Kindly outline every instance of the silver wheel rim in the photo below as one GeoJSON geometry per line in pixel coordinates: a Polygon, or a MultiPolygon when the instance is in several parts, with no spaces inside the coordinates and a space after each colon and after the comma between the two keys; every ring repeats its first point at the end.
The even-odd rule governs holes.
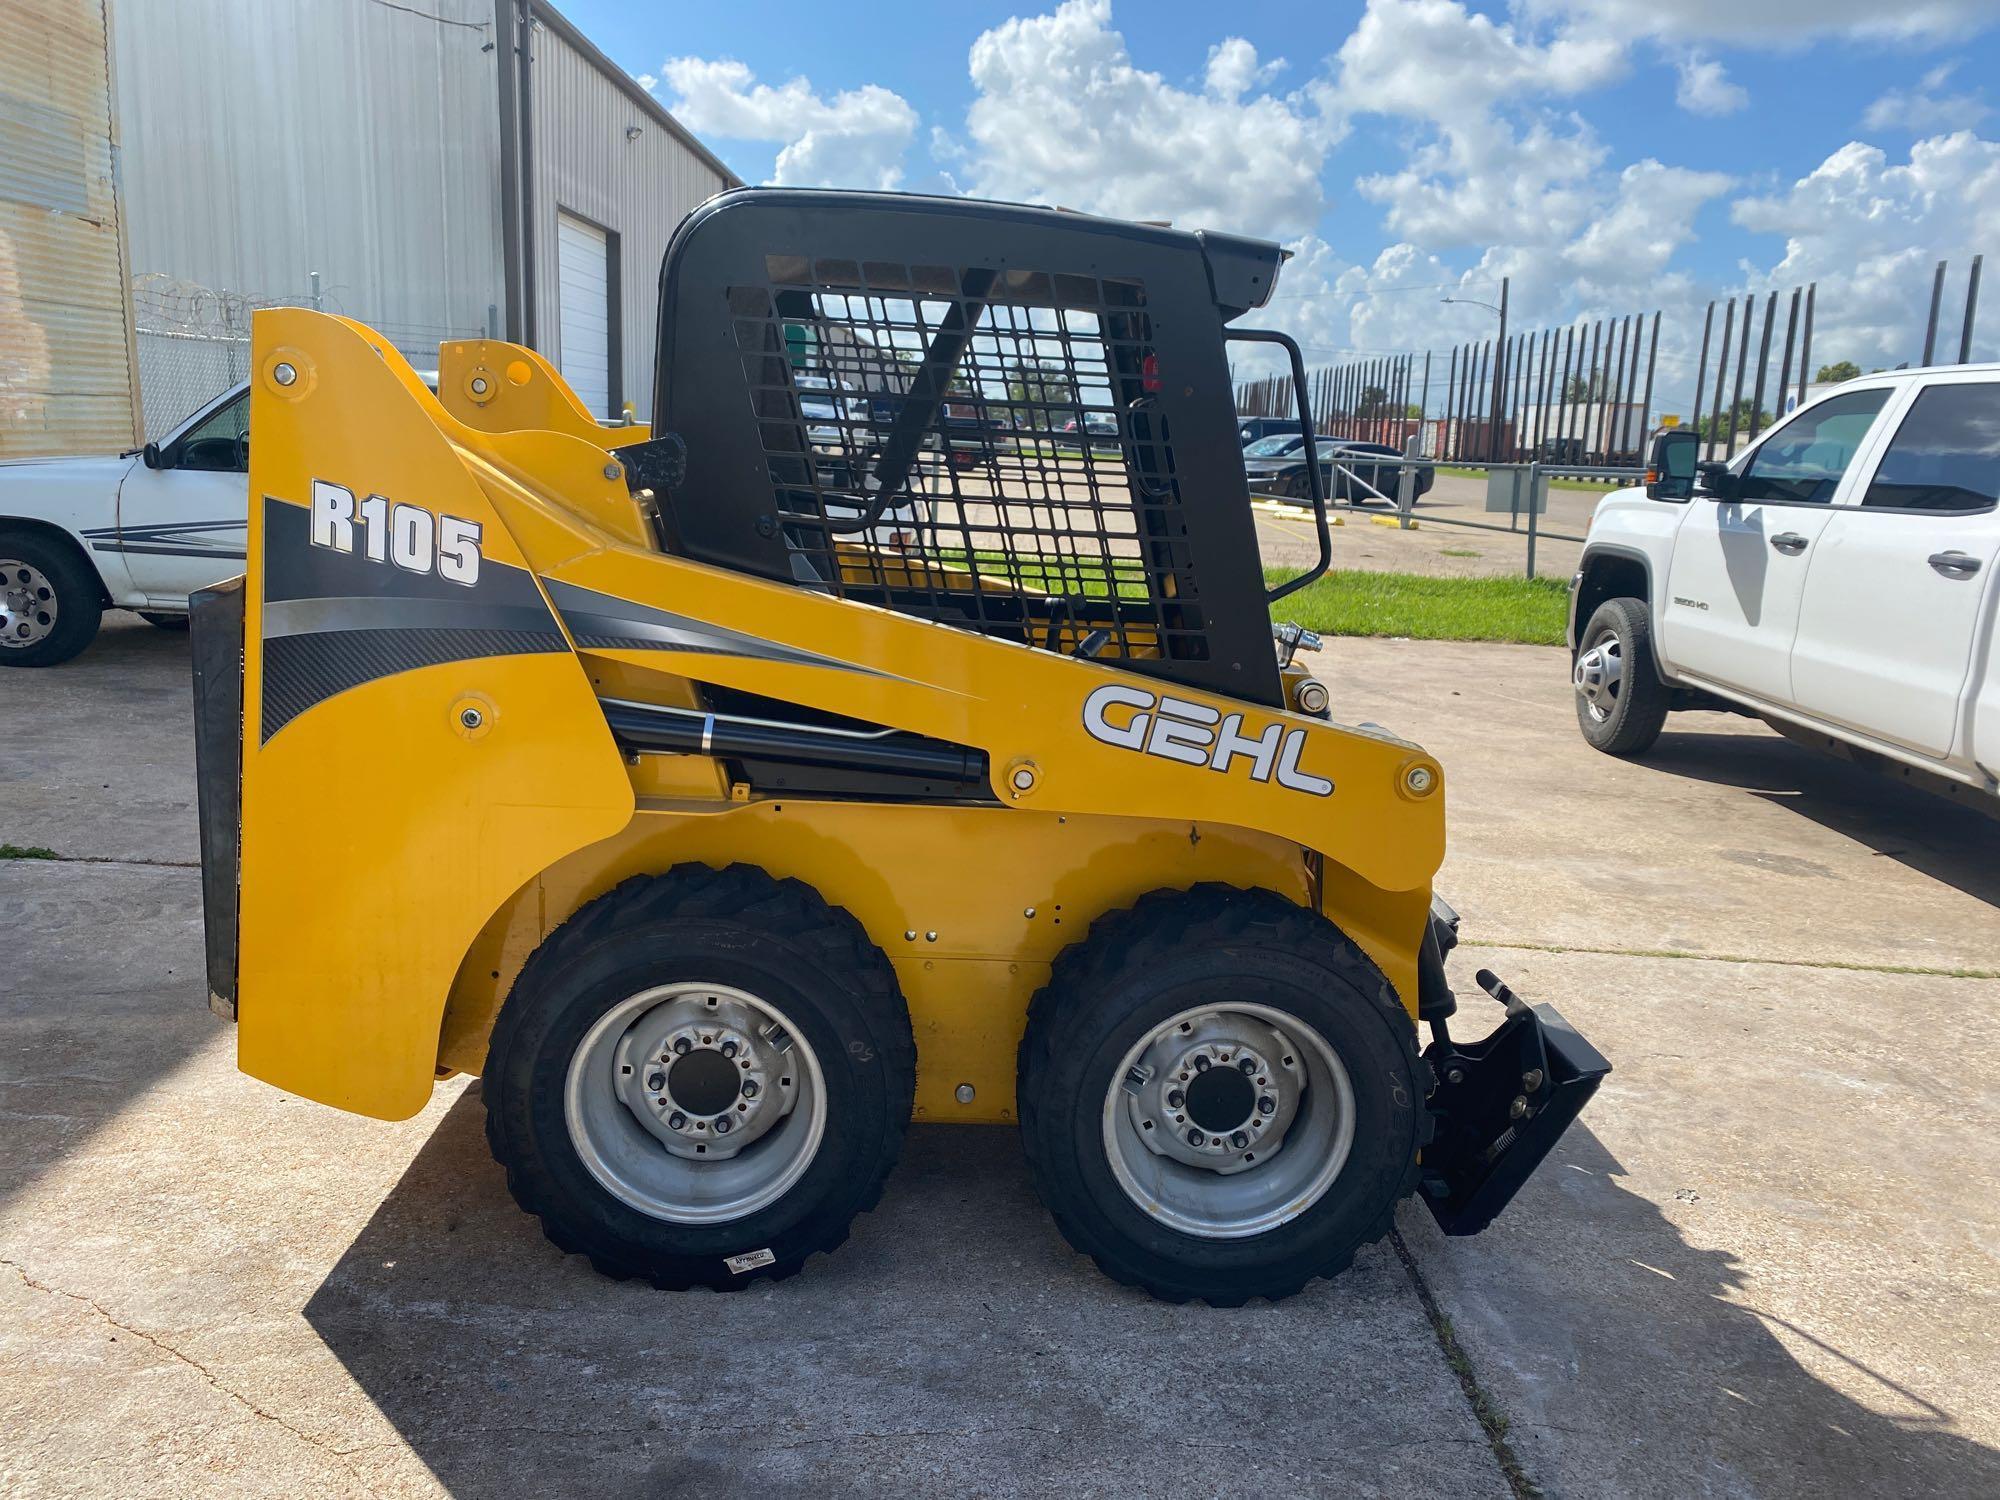
{"type": "Polygon", "coordinates": [[[824,1135],[827,1108],[824,1078],[815,1051],[782,1011],[766,999],[729,986],[685,983],[647,989],[614,1006],[592,1026],[573,1052],[565,1088],[565,1120],[573,1146],[595,1180],[625,1204],[654,1218],[682,1224],[717,1224],[743,1218],[773,1204],[795,1185],[811,1165],[824,1135]]]}
{"type": "Polygon", "coordinates": [[[1616,709],[1622,684],[1622,650],[1619,638],[1613,634],[1606,636],[1579,655],[1573,670],[1573,684],[1593,723],[1604,723],[1616,709]]]}
{"type": "Polygon", "coordinates": [[[0,647],[20,649],[36,645],[53,633],[59,613],[59,603],[54,586],[41,570],[21,560],[0,558],[0,647]]]}
{"type": "Polygon", "coordinates": [[[1351,1153],[1355,1127],[1354,1094],[1349,1076],[1334,1048],[1313,1028],[1287,1012],[1256,1004],[1193,1007],[1174,1016],[1132,1046],[1111,1081],[1103,1105],[1103,1143],[1114,1177],[1129,1199],[1153,1220],[1201,1239],[1238,1239],[1265,1233],[1307,1212],[1333,1186],[1351,1153]]]}

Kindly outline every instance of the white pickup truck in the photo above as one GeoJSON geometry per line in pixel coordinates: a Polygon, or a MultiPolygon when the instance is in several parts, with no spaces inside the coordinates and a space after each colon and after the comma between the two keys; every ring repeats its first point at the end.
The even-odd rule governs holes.
{"type": "Polygon", "coordinates": [[[0,666],[46,666],[70,659],[92,642],[105,607],[131,608],[162,628],[185,628],[189,593],[239,572],[245,555],[248,442],[248,386],[238,386],[193,415],[165,440],[119,455],[0,461],[0,666]]]}
{"type": "Polygon", "coordinates": [[[1745,710],[1792,737],[2000,812],[2000,639],[1996,639],[2000,556],[2000,365],[1969,365],[1884,373],[1849,381],[1797,410],[1728,462],[1698,462],[1699,438],[1683,429],[1657,435],[1645,487],[1615,491],[1598,504],[1572,585],[1569,632],[1579,726],[1589,743],[1617,756],[1641,753],[1655,742],[1670,710],[1699,707],[1745,710]]]}

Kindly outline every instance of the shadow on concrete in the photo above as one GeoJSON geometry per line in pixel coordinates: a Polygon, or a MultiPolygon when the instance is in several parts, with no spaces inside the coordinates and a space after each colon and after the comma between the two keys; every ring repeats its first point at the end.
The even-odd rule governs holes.
{"type": "Polygon", "coordinates": [[[1508,1496],[1400,1266],[1388,1245],[1373,1246],[1347,1275],[1279,1305],[1232,1311],[1167,1306],[1109,1281],[1063,1244],[1029,1188],[1013,1130],[923,1125],[913,1129],[880,1208],[857,1219],[851,1241],[783,1283],[754,1283],[739,1294],[667,1293],[605,1279],[551,1247],[512,1202],[483,1142],[483,1108],[476,1087],[466,1092],[305,1308],[306,1319],[425,1464],[458,1496],[628,1492],[658,1495],[1100,1494],[1508,1496]]]}
{"type": "MultiPolygon", "coordinates": [[[[308,1321],[415,1452],[454,1495],[584,1492],[634,1486],[662,1497],[739,1493],[823,1497],[893,1493],[1508,1494],[1393,1256],[1377,1245],[1345,1275],[1284,1303],[1231,1311],[1165,1306],[1111,1283],[1063,1246],[1029,1191],[1011,1130],[917,1127],[880,1209],[858,1221],[851,1243],[791,1280],[731,1294],[659,1292],[606,1280],[553,1250],[507,1196],[482,1140],[483,1107],[468,1090],[304,1309],[308,1321]]],[[[1404,1233],[1513,1426],[1533,1478],[1570,1494],[2000,1494],[2000,1459],[1949,1430],[1946,1416],[1825,1343],[1798,1332],[1870,1406],[1823,1383],[1784,1348],[1776,1322],[1726,1298],[1746,1280],[1729,1253],[1692,1248],[1652,1204],[1617,1185],[1623,1169],[1581,1128],[1524,1207],[1479,1240],[1444,1242],[1420,1207],[1405,1206],[1404,1233]]]]}
{"type": "Polygon", "coordinates": [[[0,949],[7,974],[0,990],[0,1207],[75,1153],[167,1076],[217,1041],[225,1026],[207,1010],[199,883],[196,870],[11,860],[0,862],[0,949]]]}
{"type": "MultiPolygon", "coordinates": [[[[1821,1336],[1756,1308],[1746,1266],[1728,1250],[1697,1247],[1649,1200],[1622,1186],[1625,1168],[1580,1122],[1500,1220],[1481,1237],[1447,1241],[1421,1206],[1406,1203],[1397,1216],[1407,1244],[1470,1356],[1475,1373],[1511,1424],[1511,1439],[1531,1478],[1551,1494],[1623,1496],[1963,1496],[2000,1494],[2000,1454],[1952,1430],[1952,1416],[1821,1336]]],[[[1825,1288],[1825,1304],[1835,1312],[1872,1299],[1864,1288],[1825,1288]]],[[[1765,1285],[1787,1283],[1784,1266],[1762,1270],[1765,1285]]],[[[1908,1291],[1885,1287],[1879,1294],[1891,1302],[1908,1291]]]]}
{"type": "Polygon", "coordinates": [[[1678,732],[1671,728],[1640,761],[1647,767],[1691,779],[1744,789],[1870,847],[1882,855],[1989,904],[2000,906],[2000,820],[1770,733],[1678,732]]]}

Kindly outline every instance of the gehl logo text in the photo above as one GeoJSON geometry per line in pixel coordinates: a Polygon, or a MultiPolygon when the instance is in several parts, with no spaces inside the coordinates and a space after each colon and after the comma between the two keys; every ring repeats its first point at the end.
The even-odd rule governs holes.
{"type": "Polygon", "coordinates": [[[1244,766],[1251,779],[1324,798],[1334,791],[1333,781],[1301,770],[1298,763],[1308,732],[1274,721],[1253,732],[1245,730],[1242,713],[1223,714],[1207,705],[1120,684],[1108,684],[1093,691],[1084,702],[1083,721],[1088,733],[1103,743],[1186,764],[1228,773],[1244,766]]]}

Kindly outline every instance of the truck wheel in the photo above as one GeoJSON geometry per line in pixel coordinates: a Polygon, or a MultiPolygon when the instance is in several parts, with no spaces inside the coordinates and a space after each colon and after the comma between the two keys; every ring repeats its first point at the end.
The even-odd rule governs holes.
{"type": "Polygon", "coordinates": [[[0,532],[0,666],[39,667],[55,665],[73,658],[92,642],[101,622],[102,592],[90,564],[69,543],[31,532],[0,532]]]}
{"type": "Polygon", "coordinates": [[[1157,892],[1093,925],[1087,938],[1064,953],[1032,1005],[1019,1055],[1018,1108],[1030,1176],[1065,1238],[1113,1278],[1175,1303],[1198,1297],[1220,1307],[1285,1296],[1348,1265],[1357,1249],[1387,1233],[1396,1201],[1414,1190],[1430,1122],[1414,1023],[1379,970],[1331,922],[1272,893],[1205,884],[1187,892],[1157,892]]]}
{"type": "Polygon", "coordinates": [[[190,626],[190,615],[183,613],[174,613],[147,611],[139,611],[140,618],[159,629],[170,632],[186,632],[190,626]]]}
{"type": "Polygon", "coordinates": [[[580,909],[532,954],[499,1014],[484,1074],[488,1143],[521,1207],[540,1218],[548,1239],[613,1277],[646,1279],[664,1290],[703,1285],[729,1291],[760,1277],[783,1277],[846,1240],[853,1217],[874,1206],[896,1159],[914,1103],[914,1040],[891,965],[854,919],[803,885],[747,866],[680,865],[662,877],[634,877],[580,909]]]}
{"type": "Polygon", "coordinates": [[[1583,736],[1591,745],[1609,754],[1625,756],[1644,752],[1658,740],[1670,706],[1671,692],[1658,676],[1650,635],[1650,620],[1645,601],[1623,596],[1605,601],[1591,616],[1581,636],[1573,670],[1577,717],[1583,736]]]}

